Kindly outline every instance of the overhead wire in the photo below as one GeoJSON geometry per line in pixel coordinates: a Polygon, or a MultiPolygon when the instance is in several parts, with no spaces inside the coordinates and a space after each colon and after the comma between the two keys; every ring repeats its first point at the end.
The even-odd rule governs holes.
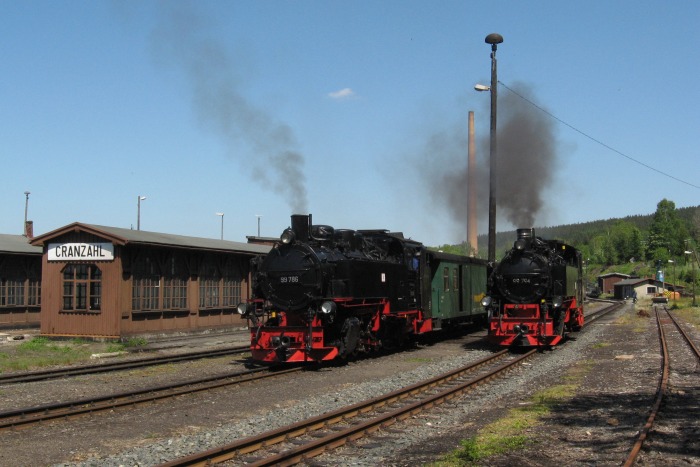
{"type": "Polygon", "coordinates": [[[506,89],[553,119],[594,142],[625,158],[657,173],[692,187],[700,189],[700,186],[696,185],[667,173],[660,170],[625,154],[620,151],[582,131],[554,115],[534,102],[515,91],[499,80],[498,83],[506,89]]]}

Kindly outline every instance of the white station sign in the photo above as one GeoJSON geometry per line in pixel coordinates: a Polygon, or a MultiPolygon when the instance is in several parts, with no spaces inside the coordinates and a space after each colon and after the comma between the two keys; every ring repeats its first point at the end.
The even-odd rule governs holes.
{"type": "Polygon", "coordinates": [[[48,261],[114,261],[114,245],[111,243],[50,243],[48,249],[48,261]]]}

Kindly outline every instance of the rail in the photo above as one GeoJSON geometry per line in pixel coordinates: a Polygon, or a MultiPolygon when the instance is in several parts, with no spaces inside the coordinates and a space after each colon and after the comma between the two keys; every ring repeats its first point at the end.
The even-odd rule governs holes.
{"type": "Polygon", "coordinates": [[[453,371],[382,396],[284,427],[165,463],[160,467],[193,466],[202,466],[231,460],[243,454],[249,454],[263,448],[314,432],[311,442],[294,441],[295,446],[265,458],[254,460],[246,460],[246,465],[255,466],[280,465],[290,465],[315,456],[414,415],[419,412],[453,398],[510,370],[538,351],[534,349],[522,355],[514,355],[505,350],[453,371]],[[478,369],[506,357],[513,357],[511,360],[467,381],[462,380],[478,369]],[[359,422],[353,419],[360,416],[371,418],[359,422]],[[334,426],[342,422],[350,425],[344,428],[334,426]],[[402,405],[389,411],[380,412],[398,404],[402,405]],[[322,429],[328,432],[315,433],[322,429]],[[380,413],[371,415],[375,411],[380,413]]]}

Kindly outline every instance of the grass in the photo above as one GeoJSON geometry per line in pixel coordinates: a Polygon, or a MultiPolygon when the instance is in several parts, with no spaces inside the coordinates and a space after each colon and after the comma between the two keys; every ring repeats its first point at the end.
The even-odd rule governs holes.
{"type": "Polygon", "coordinates": [[[16,345],[0,347],[0,373],[11,371],[23,371],[57,365],[65,365],[89,360],[91,355],[95,353],[123,351],[127,348],[143,345],[147,342],[142,338],[131,339],[124,343],[102,342],[95,342],[83,339],[73,339],[68,341],[54,340],[44,337],[35,337],[16,345]]]}
{"type": "MultiPolygon", "coordinates": [[[[669,303],[669,307],[675,315],[681,318],[686,322],[690,324],[695,328],[700,327],[700,307],[692,307],[692,298],[683,298],[677,301],[672,301],[669,303]]],[[[696,305],[700,302],[696,300],[696,305]]]]}
{"type": "Polygon", "coordinates": [[[44,337],[36,337],[28,341],[20,343],[12,349],[4,349],[0,354],[0,372],[24,370],[41,367],[71,363],[89,358],[92,352],[81,342],[76,343],[71,341],[65,342],[55,343],[44,337]]]}
{"type": "Polygon", "coordinates": [[[525,432],[539,424],[541,419],[550,413],[552,408],[573,397],[584,375],[589,372],[592,367],[592,362],[584,361],[569,370],[565,378],[569,383],[557,385],[534,394],[524,406],[509,410],[504,417],[491,423],[483,428],[474,436],[461,441],[461,447],[445,456],[436,463],[431,464],[431,467],[455,467],[472,466],[492,456],[521,449],[531,442],[525,432]]]}

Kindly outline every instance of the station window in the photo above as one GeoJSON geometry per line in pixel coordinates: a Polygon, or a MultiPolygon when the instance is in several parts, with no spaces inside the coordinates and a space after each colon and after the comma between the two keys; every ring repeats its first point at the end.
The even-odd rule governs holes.
{"type": "Polygon", "coordinates": [[[134,277],[132,287],[132,310],[138,311],[159,310],[159,300],[160,278],[159,276],[152,276],[148,277],[134,277]]]}
{"type": "Polygon", "coordinates": [[[229,278],[224,280],[223,297],[223,307],[234,307],[238,305],[241,301],[241,280],[237,278],[229,278]]]}
{"type": "Polygon", "coordinates": [[[220,279],[212,278],[200,278],[199,285],[200,302],[199,304],[200,308],[204,308],[219,307],[220,303],[219,297],[220,299],[219,289],[220,279]]]}
{"type": "Polygon", "coordinates": [[[19,306],[24,305],[24,291],[25,289],[23,280],[7,279],[0,279],[0,306],[19,306]]]}
{"type": "Polygon", "coordinates": [[[101,309],[101,298],[102,278],[101,271],[95,264],[68,264],[63,271],[63,311],[88,311],[99,312],[101,309]]]}
{"type": "Polygon", "coordinates": [[[28,283],[27,306],[41,306],[41,281],[36,279],[29,279],[28,283]]]}
{"type": "Polygon", "coordinates": [[[166,260],[166,270],[163,279],[163,310],[180,310],[187,309],[187,296],[188,276],[186,267],[181,256],[174,254],[166,260]]]}
{"type": "Polygon", "coordinates": [[[132,311],[174,311],[187,309],[187,295],[188,281],[186,269],[181,258],[175,255],[170,255],[166,258],[160,259],[156,256],[145,254],[136,260],[133,267],[132,292],[132,311]]]}
{"type": "Polygon", "coordinates": [[[212,308],[235,308],[241,301],[242,266],[239,259],[229,258],[221,263],[214,258],[208,258],[201,266],[199,284],[199,306],[201,309],[212,308]]]}
{"type": "Polygon", "coordinates": [[[174,277],[170,277],[165,279],[164,278],[163,297],[163,308],[167,310],[187,309],[187,280],[185,279],[174,277]]]}

